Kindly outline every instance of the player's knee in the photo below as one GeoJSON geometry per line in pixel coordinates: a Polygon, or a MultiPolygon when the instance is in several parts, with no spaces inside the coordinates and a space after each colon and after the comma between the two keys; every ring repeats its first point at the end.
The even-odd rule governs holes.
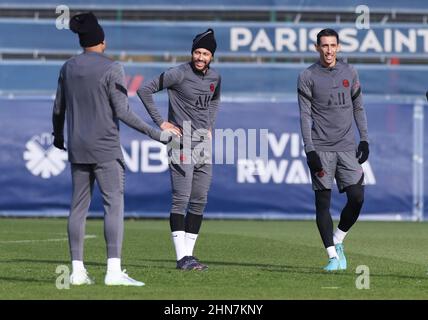
{"type": "Polygon", "coordinates": [[[331,192],[330,190],[325,190],[321,191],[316,191],[315,194],[315,202],[317,214],[328,213],[329,213],[330,206],[331,192]]]}
{"type": "Polygon", "coordinates": [[[196,201],[196,202],[191,200],[189,204],[189,212],[196,215],[202,215],[203,213],[207,202],[206,199],[199,199],[202,201],[196,201]]]}
{"type": "Polygon", "coordinates": [[[348,188],[348,193],[347,191],[348,197],[348,201],[352,206],[359,207],[363,205],[364,201],[364,187],[360,185],[353,185],[348,188]]]}
{"type": "Polygon", "coordinates": [[[359,194],[357,195],[353,195],[349,200],[352,206],[357,207],[361,207],[363,205],[364,201],[364,196],[363,194],[359,194]]]}
{"type": "Polygon", "coordinates": [[[183,204],[172,203],[171,213],[176,214],[178,214],[185,215],[187,206],[183,204]]]}
{"type": "Polygon", "coordinates": [[[193,213],[194,214],[202,215],[204,210],[207,203],[207,193],[198,193],[196,194],[192,194],[190,198],[189,205],[189,212],[193,213]]]}
{"type": "Polygon", "coordinates": [[[189,204],[190,195],[181,195],[175,194],[177,195],[173,195],[171,213],[180,214],[185,215],[187,207],[189,204]]]}

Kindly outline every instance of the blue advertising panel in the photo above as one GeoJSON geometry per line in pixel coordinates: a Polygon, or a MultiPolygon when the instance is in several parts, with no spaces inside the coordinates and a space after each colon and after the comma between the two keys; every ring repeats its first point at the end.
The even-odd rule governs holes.
{"type": "MultiPolygon", "coordinates": [[[[295,95],[298,75],[302,71],[310,65],[306,64],[273,64],[229,63],[212,63],[212,67],[216,69],[222,76],[222,93],[227,95],[249,97],[257,96],[271,98],[286,95],[295,95]]],[[[424,66],[401,65],[395,66],[354,64],[354,68],[358,71],[364,94],[383,95],[417,95],[424,98],[426,89],[426,76],[428,68],[424,66]]],[[[28,95],[51,94],[55,93],[60,68],[64,62],[5,61],[0,61],[0,94],[14,93],[28,95]]],[[[128,91],[132,97],[142,83],[159,75],[167,69],[178,64],[156,63],[124,63],[127,80],[128,91]]]]}
{"type": "MultiPolygon", "coordinates": [[[[301,141],[298,107],[295,101],[281,102],[223,102],[219,111],[214,143],[214,151],[233,149],[233,162],[225,165],[225,158],[214,153],[213,179],[206,211],[208,217],[291,218],[314,217],[313,193],[301,141]],[[267,140],[268,160],[264,161],[249,155],[249,147],[254,136],[259,150],[263,130],[268,130],[267,140]],[[235,136],[232,143],[224,137],[227,129],[235,136]],[[241,154],[241,137],[248,149],[241,154]]],[[[67,161],[67,154],[52,147],[51,126],[52,99],[1,99],[0,124],[2,128],[0,162],[0,211],[4,214],[32,212],[39,215],[67,215],[71,192],[70,167],[67,161]]],[[[367,102],[366,107],[369,126],[371,152],[369,161],[364,164],[366,195],[362,216],[369,217],[410,218],[412,211],[413,108],[411,104],[367,102]]],[[[127,169],[125,194],[127,216],[167,216],[170,208],[171,194],[166,150],[164,146],[122,125],[121,138],[127,169]]],[[[334,189],[332,207],[332,214],[338,215],[345,202],[345,196],[334,189]]],[[[137,97],[130,100],[132,109],[152,124],[137,97]]],[[[102,212],[100,195],[96,193],[91,210],[102,212]]],[[[163,99],[158,100],[162,115],[167,115],[167,102],[163,99]]],[[[424,196],[428,201],[427,187],[424,196]]]]}
{"type": "MultiPolygon", "coordinates": [[[[101,21],[106,35],[108,54],[144,54],[164,56],[169,55],[189,55],[193,37],[209,28],[214,29],[218,45],[215,56],[255,56],[278,57],[312,57],[315,53],[316,34],[323,28],[333,28],[339,33],[342,55],[356,57],[424,57],[428,52],[428,27],[423,24],[385,24],[371,23],[369,28],[361,28],[352,23],[337,24],[333,23],[293,23],[217,22],[129,22],[101,21]]],[[[62,26],[57,20],[0,19],[0,52],[55,53],[74,54],[80,50],[77,35],[62,26]],[[34,34],[42,34],[44,37],[35,37],[34,34]]]]}

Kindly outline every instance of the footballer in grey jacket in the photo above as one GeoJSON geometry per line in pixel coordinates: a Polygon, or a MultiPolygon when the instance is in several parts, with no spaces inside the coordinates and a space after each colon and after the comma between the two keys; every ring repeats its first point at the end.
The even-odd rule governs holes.
{"type": "Polygon", "coordinates": [[[358,218],[364,199],[364,176],[361,164],[367,160],[369,154],[368,135],[366,115],[362,99],[362,92],[357,71],[348,64],[336,58],[336,54],[339,49],[339,37],[335,30],[325,29],[318,33],[316,49],[319,53],[320,59],[300,74],[297,86],[301,128],[307,160],[311,173],[313,189],[315,193],[316,219],[318,228],[329,258],[329,263],[324,269],[328,271],[346,269],[347,265],[343,247],[343,241],[347,233],[358,218]],[[332,184],[335,178],[340,192],[346,192],[347,202],[341,213],[339,224],[337,229],[333,235],[333,224],[330,212],[330,204],[332,184]],[[355,140],[353,124],[354,120],[359,133],[360,141],[357,148],[355,140]]]}
{"type": "Polygon", "coordinates": [[[177,269],[188,270],[205,270],[207,266],[199,262],[193,255],[193,251],[199,232],[210,186],[212,173],[211,161],[207,161],[204,151],[197,150],[197,146],[203,143],[211,145],[211,138],[220,101],[220,94],[221,76],[209,66],[216,49],[216,43],[213,30],[209,29],[194,38],[191,51],[192,55],[192,60],[164,72],[154,79],[141,87],[137,92],[145,107],[155,123],[162,129],[176,130],[176,133],[183,134],[186,143],[186,136],[191,136],[190,146],[191,156],[189,157],[185,149],[178,159],[170,159],[169,167],[172,185],[172,205],[170,215],[170,226],[176,253],[177,269]],[[153,100],[153,94],[167,88],[169,100],[168,121],[163,120],[153,100]]]}

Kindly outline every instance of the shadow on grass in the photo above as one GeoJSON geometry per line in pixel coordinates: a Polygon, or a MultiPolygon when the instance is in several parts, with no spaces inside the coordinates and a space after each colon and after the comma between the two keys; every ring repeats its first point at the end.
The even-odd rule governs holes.
{"type": "MultiPolygon", "coordinates": [[[[312,268],[287,265],[280,265],[268,264],[237,262],[215,261],[208,261],[204,260],[203,262],[211,265],[220,266],[218,267],[226,266],[239,267],[264,268],[268,271],[274,271],[274,269],[285,271],[286,269],[299,270],[303,269],[314,272],[318,272],[320,270],[317,268],[312,268]]],[[[141,263],[126,263],[126,259],[124,265],[124,266],[129,267],[148,268],[152,267],[163,268],[168,269],[175,268],[176,262],[175,260],[167,259],[140,259],[141,263]],[[153,263],[157,264],[155,267],[153,263]]],[[[5,263],[38,263],[42,264],[65,265],[70,265],[70,261],[58,260],[34,259],[12,259],[10,260],[0,260],[0,264],[5,263]]],[[[85,261],[85,266],[98,266],[105,267],[106,263],[95,262],[91,261],[85,261]]]]}
{"type": "Polygon", "coordinates": [[[12,277],[0,276],[0,281],[20,282],[39,283],[55,283],[55,279],[42,279],[26,278],[12,277]]]}
{"type": "MultiPolygon", "coordinates": [[[[283,273],[317,274],[326,275],[334,275],[352,277],[354,278],[356,274],[352,268],[348,268],[346,271],[328,272],[323,271],[321,267],[306,267],[295,265],[288,265],[268,264],[256,263],[234,262],[220,261],[204,260],[203,263],[205,263],[213,269],[212,266],[223,267],[243,267],[256,268],[266,272],[283,273]]],[[[124,263],[124,267],[131,268],[153,268],[171,270],[175,270],[175,260],[167,259],[140,259],[141,263],[124,263]]],[[[9,260],[0,260],[0,264],[5,263],[35,263],[59,265],[70,265],[70,261],[58,260],[32,259],[13,259],[9,260]]],[[[410,280],[427,280],[427,276],[425,274],[422,276],[414,276],[390,273],[380,274],[371,273],[371,277],[407,279],[410,280]]],[[[102,267],[106,267],[106,263],[95,262],[91,261],[85,261],[85,266],[102,267]]],[[[16,278],[17,281],[22,281],[47,282],[43,280],[23,279],[16,278]]],[[[0,280],[13,280],[15,279],[4,277],[5,278],[0,277],[0,280]]]]}
{"type": "MultiPolygon", "coordinates": [[[[36,259],[11,259],[9,260],[0,260],[0,264],[7,263],[36,263],[45,264],[62,265],[66,265],[71,266],[71,262],[67,260],[68,261],[62,260],[56,260],[36,259]]],[[[85,261],[85,265],[98,266],[106,266],[106,263],[93,262],[89,261],[89,262],[85,261]]]]}

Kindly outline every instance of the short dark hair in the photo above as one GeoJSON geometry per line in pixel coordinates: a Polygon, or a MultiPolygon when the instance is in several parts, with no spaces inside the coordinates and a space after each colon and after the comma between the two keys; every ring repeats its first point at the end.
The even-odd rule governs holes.
{"type": "Polygon", "coordinates": [[[321,37],[328,36],[335,36],[337,40],[337,44],[339,44],[339,36],[337,32],[335,30],[327,28],[320,31],[317,35],[317,45],[320,45],[320,41],[321,37]]]}

